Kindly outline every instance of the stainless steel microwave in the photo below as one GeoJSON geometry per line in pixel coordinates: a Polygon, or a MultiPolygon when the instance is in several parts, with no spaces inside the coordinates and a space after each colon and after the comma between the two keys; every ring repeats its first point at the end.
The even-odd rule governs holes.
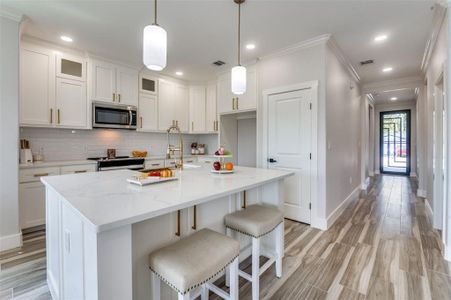
{"type": "Polygon", "coordinates": [[[129,105],[117,104],[112,104],[101,102],[92,102],[92,128],[105,128],[128,129],[133,130],[137,128],[137,107],[129,105]]]}

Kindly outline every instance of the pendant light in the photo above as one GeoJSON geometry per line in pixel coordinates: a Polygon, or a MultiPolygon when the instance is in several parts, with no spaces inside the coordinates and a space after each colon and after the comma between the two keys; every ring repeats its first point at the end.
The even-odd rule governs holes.
{"type": "Polygon", "coordinates": [[[157,20],[157,0],[155,0],[154,5],[154,23],[145,27],[143,33],[143,62],[146,67],[151,70],[158,71],[162,70],[166,67],[167,57],[167,33],[163,28],[158,25],[157,20]]]}
{"type": "Polygon", "coordinates": [[[240,28],[241,8],[241,4],[245,2],[245,0],[234,0],[235,3],[238,4],[238,65],[232,68],[231,73],[231,89],[233,94],[240,95],[246,93],[246,68],[241,65],[240,57],[241,37],[240,28]]]}

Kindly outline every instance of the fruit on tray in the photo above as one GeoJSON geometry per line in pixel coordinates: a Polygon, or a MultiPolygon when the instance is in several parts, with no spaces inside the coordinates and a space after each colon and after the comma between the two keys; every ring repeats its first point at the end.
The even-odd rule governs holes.
{"type": "Polygon", "coordinates": [[[163,169],[160,173],[160,177],[164,178],[168,178],[173,176],[173,174],[172,170],[168,169],[164,170],[163,169]]]}
{"type": "Polygon", "coordinates": [[[152,177],[160,177],[161,175],[162,174],[158,171],[153,171],[148,174],[148,175],[152,177]]]}
{"type": "Polygon", "coordinates": [[[225,165],[225,169],[227,170],[231,170],[229,171],[233,170],[234,166],[232,162],[227,162],[225,165]]]}
{"type": "Polygon", "coordinates": [[[227,150],[225,150],[223,155],[231,155],[231,151],[227,150]]]}
{"type": "Polygon", "coordinates": [[[221,170],[221,163],[219,161],[215,161],[213,164],[213,168],[217,171],[221,170]]]}
{"type": "Polygon", "coordinates": [[[220,147],[215,153],[215,155],[219,155],[217,156],[222,155],[220,156],[224,155],[225,149],[222,147],[220,147]]]}

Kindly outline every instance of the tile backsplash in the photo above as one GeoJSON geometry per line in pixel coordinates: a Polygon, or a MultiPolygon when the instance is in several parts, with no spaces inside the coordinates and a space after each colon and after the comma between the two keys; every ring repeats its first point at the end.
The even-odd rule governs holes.
{"type": "MultiPolygon", "coordinates": [[[[26,139],[30,141],[30,146],[34,154],[42,150],[46,161],[65,160],[78,160],[93,157],[106,156],[106,148],[116,148],[118,156],[129,156],[133,150],[148,151],[150,155],[163,155],[166,153],[167,141],[167,135],[164,133],[146,133],[133,131],[104,129],[84,130],[52,129],[46,128],[20,128],[20,139],[26,139]]],[[[189,154],[192,141],[193,142],[207,143],[207,151],[214,152],[216,147],[217,139],[217,135],[187,135],[183,135],[185,152],[189,154]]],[[[176,136],[171,134],[171,142],[176,142],[176,136]]]]}

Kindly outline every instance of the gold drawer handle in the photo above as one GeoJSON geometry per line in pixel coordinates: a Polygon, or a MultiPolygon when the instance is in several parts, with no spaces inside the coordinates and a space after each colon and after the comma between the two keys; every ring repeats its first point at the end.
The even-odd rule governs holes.
{"type": "Polygon", "coordinates": [[[121,95],[119,92],[118,97],[118,101],[120,104],[121,100],[121,95]]]}
{"type": "Polygon", "coordinates": [[[37,177],[42,177],[47,176],[50,174],[48,173],[42,173],[38,174],[35,174],[32,176],[37,177]]]}
{"type": "Polygon", "coordinates": [[[79,173],[85,173],[88,171],[86,170],[77,170],[73,172],[76,174],[79,173]]]}
{"type": "Polygon", "coordinates": [[[177,163],[173,162],[170,162],[171,165],[175,165],[177,163]]]}
{"type": "Polygon", "coordinates": [[[155,163],[151,164],[151,166],[159,166],[162,164],[158,163],[155,163]]]}
{"type": "Polygon", "coordinates": [[[246,200],[246,191],[243,191],[243,201],[242,208],[245,209],[247,205],[246,200]]]}
{"type": "Polygon", "coordinates": [[[181,211],[179,210],[178,209],[177,214],[176,226],[176,230],[175,234],[176,236],[180,236],[181,232],[180,231],[180,217],[181,211]]]}
{"type": "Polygon", "coordinates": [[[197,208],[195,204],[193,207],[193,222],[192,229],[195,230],[197,229],[197,208]]]}
{"type": "Polygon", "coordinates": [[[57,109],[57,124],[60,124],[60,109],[57,109]]]}
{"type": "Polygon", "coordinates": [[[53,122],[53,110],[54,109],[50,108],[50,124],[54,123],[53,122]]]}

